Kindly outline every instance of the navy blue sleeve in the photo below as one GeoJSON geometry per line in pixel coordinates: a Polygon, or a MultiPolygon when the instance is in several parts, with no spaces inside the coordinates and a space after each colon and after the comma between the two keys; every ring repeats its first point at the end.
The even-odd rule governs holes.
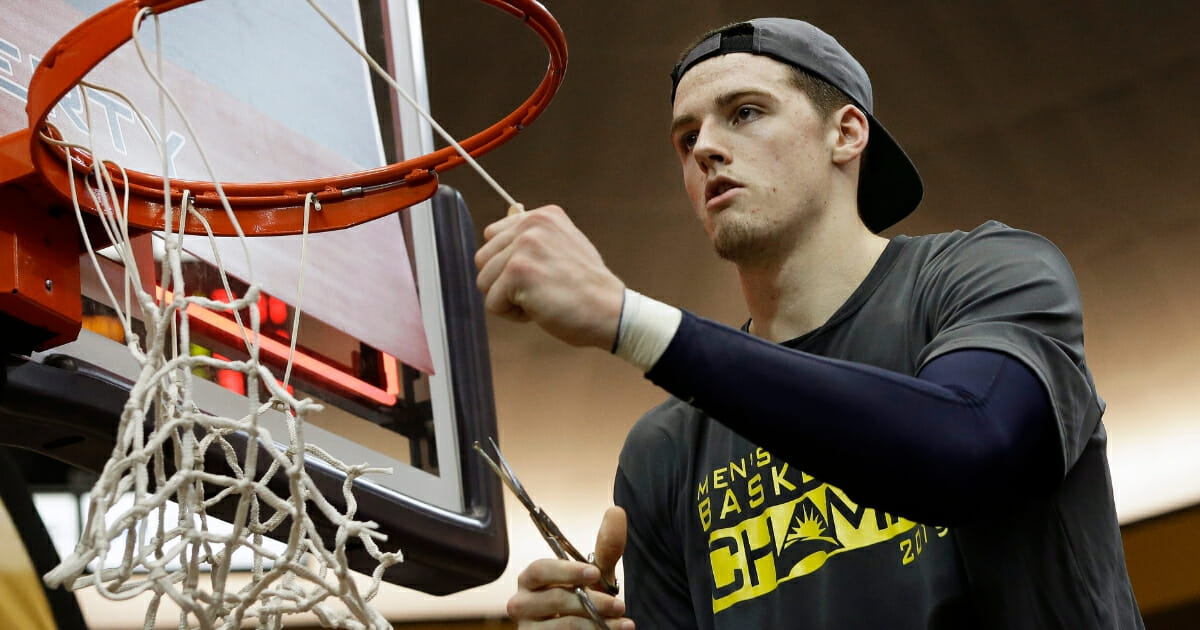
{"type": "Polygon", "coordinates": [[[1033,372],[1011,356],[991,350],[962,349],[932,359],[916,378],[861,364],[818,356],[783,347],[685,312],[679,329],[663,356],[647,375],[650,380],[807,473],[843,489],[859,502],[929,524],[954,525],[982,517],[990,507],[1021,499],[1033,487],[1052,488],[1062,474],[1056,421],[1046,392],[1033,372]]]}

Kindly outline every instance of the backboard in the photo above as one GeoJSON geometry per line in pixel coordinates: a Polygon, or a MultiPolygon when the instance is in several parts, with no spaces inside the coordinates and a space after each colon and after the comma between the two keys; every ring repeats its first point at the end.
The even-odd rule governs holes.
{"type": "MultiPolygon", "coordinates": [[[[431,593],[449,593],[492,580],[503,570],[508,555],[499,485],[469,446],[496,432],[483,312],[474,283],[474,230],[461,196],[445,187],[428,203],[351,229],[310,236],[301,286],[300,237],[254,238],[248,259],[233,242],[212,247],[203,237],[188,237],[187,290],[219,298],[224,290],[211,269],[215,256],[243,283],[252,275],[264,288],[265,363],[282,369],[293,321],[299,317],[298,354],[291,382],[297,391],[325,403],[326,411],[310,419],[307,439],[343,461],[393,468],[393,473],[356,480],[359,514],[375,522],[406,557],[384,579],[431,593]]],[[[211,179],[197,146],[204,147],[217,179],[228,181],[291,180],[359,170],[430,152],[434,144],[428,125],[373,78],[362,62],[306,4],[297,0],[209,0],[162,15],[160,43],[151,22],[142,28],[141,41],[163,50],[162,77],[182,102],[189,123],[173,113],[158,114],[157,93],[129,44],[98,66],[87,79],[122,91],[145,113],[166,147],[165,165],[151,145],[144,125],[126,103],[103,92],[74,90],[56,107],[51,121],[68,139],[89,137],[124,166],[180,178],[211,179]]],[[[111,450],[115,424],[135,368],[112,320],[99,277],[120,278],[118,263],[101,258],[99,273],[83,262],[84,329],[76,341],[8,360],[0,407],[3,442],[35,450],[85,469],[97,469],[111,450]]],[[[25,88],[44,51],[81,20],[111,4],[112,0],[0,0],[0,136],[29,126],[24,113],[25,88]]],[[[417,0],[322,0],[320,4],[421,102],[427,103],[417,0]]],[[[246,407],[241,374],[212,371],[198,386],[197,402],[209,412],[235,414],[246,407]]],[[[194,319],[193,352],[237,357],[240,339],[225,315],[197,313],[194,319]]],[[[312,459],[309,467],[328,494],[338,495],[338,473],[312,459]]],[[[274,435],[287,435],[282,416],[267,420],[274,435]]],[[[154,237],[145,237],[146,259],[156,248],[154,237]]]]}

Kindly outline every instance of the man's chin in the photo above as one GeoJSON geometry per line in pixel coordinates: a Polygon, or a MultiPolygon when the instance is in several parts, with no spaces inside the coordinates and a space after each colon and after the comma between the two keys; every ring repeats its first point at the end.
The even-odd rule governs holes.
{"type": "Polygon", "coordinates": [[[732,225],[718,231],[714,235],[713,242],[714,250],[718,257],[730,262],[740,265],[753,265],[760,264],[771,258],[774,250],[771,246],[771,240],[768,234],[762,234],[755,230],[745,229],[749,226],[739,225],[732,225]]]}

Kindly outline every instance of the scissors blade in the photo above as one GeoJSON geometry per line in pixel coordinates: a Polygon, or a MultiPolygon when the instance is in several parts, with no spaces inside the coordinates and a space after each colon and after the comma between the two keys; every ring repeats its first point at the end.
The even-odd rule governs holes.
{"type": "Polygon", "coordinates": [[[575,587],[574,591],[576,595],[588,616],[598,630],[608,630],[608,626],[603,618],[599,613],[591,599],[581,587],[575,587]]]}
{"type": "MultiPolygon", "coordinates": [[[[489,437],[489,442],[495,455],[495,460],[485,451],[477,440],[473,445],[495,473],[525,507],[539,532],[555,554],[560,559],[584,562],[595,565],[591,559],[585,556],[569,541],[550,517],[538,506],[534,503],[505,459],[494,440],[489,437]]],[[[608,628],[602,617],[583,589],[576,586],[575,592],[588,616],[599,628],[608,628]]],[[[618,586],[602,577],[601,582],[607,592],[612,595],[618,594],[618,586]]]]}
{"type": "Polygon", "coordinates": [[[473,446],[485,460],[495,473],[531,514],[539,510],[514,474],[493,440],[488,438],[496,455],[494,460],[483,448],[478,441],[473,446]]]}

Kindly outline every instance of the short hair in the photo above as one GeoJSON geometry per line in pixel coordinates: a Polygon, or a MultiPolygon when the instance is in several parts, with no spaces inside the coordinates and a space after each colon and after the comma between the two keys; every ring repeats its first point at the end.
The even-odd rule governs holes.
{"type": "Polygon", "coordinates": [[[828,82],[813,74],[797,66],[787,64],[790,71],[790,81],[792,85],[807,95],[821,117],[826,120],[836,111],[842,107],[853,103],[849,96],[828,82]]]}
{"type": "MultiPolygon", "coordinates": [[[[776,59],[779,63],[786,65],[790,71],[790,83],[807,96],[822,119],[827,119],[836,111],[845,105],[854,104],[852,99],[844,92],[818,76],[796,65],[776,59]]],[[[713,36],[746,26],[748,22],[735,22],[711,30],[697,38],[686,47],[678,58],[677,66],[682,63],[689,53],[701,43],[713,36]]]]}

